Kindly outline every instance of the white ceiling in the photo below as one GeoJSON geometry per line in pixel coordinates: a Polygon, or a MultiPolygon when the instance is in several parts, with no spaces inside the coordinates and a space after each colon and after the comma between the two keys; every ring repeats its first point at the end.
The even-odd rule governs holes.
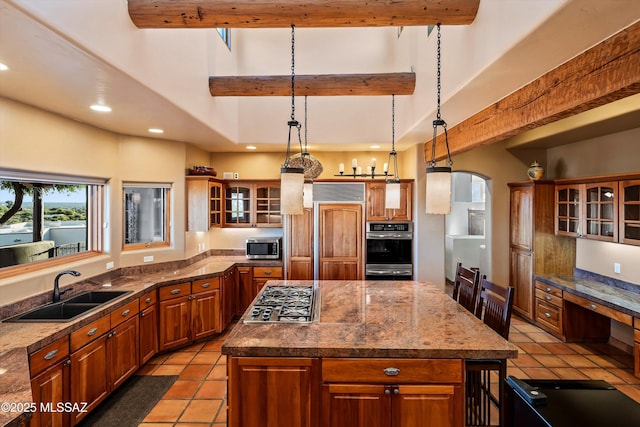
{"type": "MultiPolygon", "coordinates": [[[[166,130],[160,138],[191,143],[209,151],[244,151],[247,144],[256,144],[261,151],[283,151],[291,98],[267,97],[213,99],[208,92],[207,74],[287,74],[290,69],[289,30],[236,30],[232,54],[221,50],[213,30],[139,30],[130,22],[125,0],[0,0],[0,61],[11,68],[0,73],[0,96],[23,102],[116,133],[155,138],[146,129],[157,126],[166,130]],[[95,113],[87,107],[102,100],[114,108],[110,114],[95,113]],[[278,55],[268,52],[264,41],[272,38],[279,47],[278,55]]],[[[443,85],[443,114],[451,126],[640,18],[640,1],[620,0],[615,8],[596,0],[482,0],[476,22],[467,28],[444,28],[443,52],[451,52],[451,44],[457,47],[448,59],[449,72],[443,85]],[[497,20],[503,27],[496,29],[488,24],[497,20]]],[[[397,29],[314,29],[299,35],[297,58],[300,74],[325,73],[414,71],[418,78],[415,95],[397,99],[396,140],[400,149],[430,140],[434,110],[433,41],[426,38],[426,29],[404,29],[400,52],[394,50],[397,29]],[[334,46],[345,45],[328,53],[318,41],[334,37],[334,46]],[[345,68],[337,70],[330,66],[337,63],[345,68]],[[359,47],[348,46],[349,41],[357,42],[359,47]]],[[[368,150],[371,144],[381,145],[380,151],[387,151],[391,138],[390,97],[337,97],[309,99],[309,138],[314,150],[368,150]]],[[[551,134],[520,139],[512,144],[546,146],[571,142],[592,134],[591,125],[610,132],[639,126],[640,100],[634,96],[619,112],[597,115],[568,126],[569,132],[557,127],[551,134]]],[[[303,120],[302,100],[296,100],[297,118],[303,120]]]]}

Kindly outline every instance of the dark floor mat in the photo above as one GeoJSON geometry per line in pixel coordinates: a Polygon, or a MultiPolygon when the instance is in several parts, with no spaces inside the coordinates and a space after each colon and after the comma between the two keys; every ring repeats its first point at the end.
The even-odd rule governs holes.
{"type": "Polygon", "coordinates": [[[116,390],[91,413],[76,426],[80,427],[129,427],[138,426],[176,380],[178,376],[132,376],[120,387],[116,390]]]}

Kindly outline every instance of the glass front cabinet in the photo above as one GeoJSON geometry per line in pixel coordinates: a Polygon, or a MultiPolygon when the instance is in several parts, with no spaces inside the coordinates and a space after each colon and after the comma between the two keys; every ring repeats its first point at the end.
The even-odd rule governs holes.
{"type": "Polygon", "coordinates": [[[617,182],[606,182],[602,183],[584,184],[584,190],[583,233],[584,237],[593,239],[616,242],[618,240],[617,219],[618,206],[617,205],[617,182]]]}
{"type": "Polygon", "coordinates": [[[225,227],[282,227],[282,220],[280,212],[280,184],[278,181],[268,182],[234,182],[226,184],[225,193],[225,227]]]}
{"type": "Polygon", "coordinates": [[[620,209],[619,216],[620,220],[619,229],[619,239],[620,243],[636,245],[640,246],[640,179],[634,180],[620,181],[620,209]]]}
{"type": "Polygon", "coordinates": [[[570,185],[556,185],[556,199],[555,222],[555,231],[557,235],[561,235],[575,237],[581,237],[580,210],[581,212],[580,203],[581,197],[579,184],[574,184],[570,185]]]}

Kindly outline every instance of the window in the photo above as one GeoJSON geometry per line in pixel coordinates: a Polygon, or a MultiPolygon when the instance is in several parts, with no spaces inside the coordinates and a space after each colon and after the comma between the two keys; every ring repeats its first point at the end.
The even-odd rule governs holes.
{"type": "Polygon", "coordinates": [[[141,184],[132,183],[123,185],[124,203],[124,221],[123,234],[124,249],[137,249],[153,247],[170,246],[170,184],[141,184]]]}
{"type": "Polygon", "coordinates": [[[230,29],[228,28],[217,28],[217,31],[223,41],[229,49],[231,48],[230,43],[230,29]]]}
{"type": "Polygon", "coordinates": [[[35,172],[8,170],[0,170],[0,277],[17,274],[94,255],[102,251],[102,204],[104,180],[89,178],[44,174],[35,172]]]}

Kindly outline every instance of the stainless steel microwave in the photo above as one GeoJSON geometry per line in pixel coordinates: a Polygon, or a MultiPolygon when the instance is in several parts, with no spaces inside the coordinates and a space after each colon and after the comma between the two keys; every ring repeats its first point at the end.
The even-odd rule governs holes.
{"type": "Polygon", "coordinates": [[[252,238],[246,240],[246,257],[249,259],[281,259],[281,238],[275,237],[262,237],[260,238],[252,238]]]}

